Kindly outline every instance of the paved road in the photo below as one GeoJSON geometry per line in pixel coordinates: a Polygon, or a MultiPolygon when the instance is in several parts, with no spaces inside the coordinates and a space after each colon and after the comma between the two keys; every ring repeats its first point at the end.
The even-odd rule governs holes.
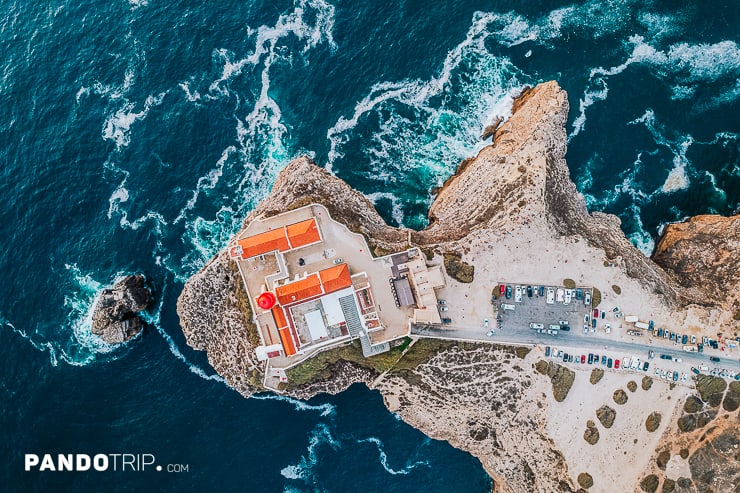
{"type": "Polygon", "coordinates": [[[705,365],[711,369],[715,368],[726,369],[731,372],[740,372],[740,361],[735,353],[730,357],[724,353],[717,351],[711,353],[685,352],[679,347],[667,347],[657,342],[658,340],[650,336],[642,337],[633,337],[634,341],[612,340],[605,334],[585,334],[580,330],[562,331],[556,336],[540,334],[530,329],[507,329],[497,330],[493,338],[486,335],[488,329],[480,328],[475,329],[431,326],[417,326],[412,328],[412,334],[426,336],[517,344],[534,344],[565,349],[575,348],[579,354],[583,352],[602,354],[606,351],[614,357],[636,356],[643,360],[647,360],[649,350],[655,351],[655,359],[651,361],[651,369],[665,365],[680,367],[682,371],[689,372],[691,366],[705,365]],[[682,363],[674,363],[658,358],[662,353],[682,359],[682,363]],[[722,360],[718,363],[710,362],[709,357],[715,353],[722,360]]]}

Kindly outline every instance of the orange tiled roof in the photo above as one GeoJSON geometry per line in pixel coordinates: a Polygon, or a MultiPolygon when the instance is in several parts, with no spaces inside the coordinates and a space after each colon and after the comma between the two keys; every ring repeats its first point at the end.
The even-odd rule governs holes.
{"type": "Polygon", "coordinates": [[[238,243],[243,249],[242,258],[249,258],[269,252],[274,250],[285,251],[290,249],[284,229],[280,228],[255,235],[239,240],[238,243]]]}
{"type": "Polygon", "coordinates": [[[272,312],[277,328],[280,329],[288,326],[283,309],[279,306],[275,306],[272,308],[272,312]]]}
{"type": "Polygon", "coordinates": [[[286,326],[285,328],[279,329],[279,333],[281,340],[286,356],[291,356],[296,354],[295,344],[294,343],[288,328],[286,326]]]}
{"type": "Polygon", "coordinates": [[[318,274],[314,273],[304,279],[280,286],[275,289],[278,300],[281,305],[287,305],[304,299],[323,294],[320,280],[318,274]]]}
{"type": "Polygon", "coordinates": [[[288,237],[292,248],[297,248],[317,242],[321,240],[317,224],[315,218],[312,218],[293,224],[287,226],[286,228],[288,237]]]}
{"type": "Polygon", "coordinates": [[[352,282],[347,264],[344,263],[321,271],[319,273],[325,293],[329,293],[352,286],[352,282]]]}

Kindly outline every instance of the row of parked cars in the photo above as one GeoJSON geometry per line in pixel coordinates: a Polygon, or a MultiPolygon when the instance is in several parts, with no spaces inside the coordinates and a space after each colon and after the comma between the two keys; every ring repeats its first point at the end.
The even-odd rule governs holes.
{"type": "Polygon", "coordinates": [[[520,285],[516,285],[513,289],[511,285],[499,284],[499,298],[504,297],[508,299],[514,298],[514,302],[521,303],[525,294],[528,298],[537,297],[546,297],[546,303],[551,304],[557,302],[565,304],[570,304],[573,299],[578,301],[582,300],[587,307],[591,302],[591,294],[589,290],[585,290],[581,288],[573,289],[548,287],[542,286],[534,286],[530,285],[526,286],[520,285]]]}
{"type": "Polygon", "coordinates": [[[600,364],[609,368],[613,368],[617,369],[621,366],[619,360],[614,360],[605,355],[601,355],[591,353],[578,355],[569,354],[561,350],[553,349],[549,346],[546,346],[545,351],[545,356],[571,363],[582,364],[596,365],[600,364]]]}

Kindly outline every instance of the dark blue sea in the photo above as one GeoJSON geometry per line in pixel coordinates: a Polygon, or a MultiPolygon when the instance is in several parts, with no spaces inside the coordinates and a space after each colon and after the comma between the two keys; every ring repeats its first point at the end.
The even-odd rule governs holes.
{"type": "Polygon", "coordinates": [[[305,153],[367,195],[390,223],[423,228],[433,189],[482,146],[478,134],[494,115],[505,113],[512,94],[525,85],[555,79],[569,92],[568,157],[571,174],[592,209],[618,214],[626,235],[648,255],[663,224],[701,213],[730,214],[740,206],[740,7],[736,1],[503,1],[181,0],[0,0],[0,401],[0,490],[10,491],[490,492],[491,483],[477,460],[443,442],[431,440],[387,412],[379,394],[357,385],[337,397],[319,396],[307,404],[270,395],[244,400],[214,375],[203,354],[186,347],[174,306],[184,281],[225,245],[250,210],[268,194],[277,173],[293,158],[305,153]],[[90,333],[90,309],[101,288],[130,272],[145,272],[158,298],[145,333],[121,348],[107,347],[90,333]],[[26,453],[152,453],[159,464],[186,464],[188,472],[23,472],[26,453]]]}

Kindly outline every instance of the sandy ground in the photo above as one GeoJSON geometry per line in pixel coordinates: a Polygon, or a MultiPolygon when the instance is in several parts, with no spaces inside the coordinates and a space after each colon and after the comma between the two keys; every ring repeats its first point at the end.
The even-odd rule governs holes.
{"type": "MultiPolygon", "coordinates": [[[[602,293],[601,309],[607,310],[606,323],[611,323],[611,334],[606,335],[600,322],[597,336],[608,340],[634,341],[626,332],[635,326],[613,316],[611,309],[617,305],[625,315],[636,315],[642,321],[654,320],[656,328],[660,327],[684,334],[695,335],[699,341],[703,336],[716,337],[714,314],[698,309],[670,310],[654,295],[647,290],[636,280],[625,275],[620,267],[615,265],[605,266],[606,259],[602,250],[588,246],[585,241],[570,237],[561,237],[544,243],[542,239],[553,236],[544,225],[532,220],[532,224],[518,225],[510,232],[494,233],[488,230],[472,235],[466,245],[470,252],[463,258],[476,266],[474,283],[464,285],[450,280],[447,289],[437,294],[441,298],[464,300],[466,303],[450,304],[447,315],[455,321],[455,325],[464,328],[480,327],[485,318],[492,319],[495,315],[490,300],[492,289],[502,282],[508,284],[561,285],[564,279],[573,279],[578,285],[597,287],[602,293]],[[621,291],[618,295],[611,286],[618,286],[621,291]],[[539,250],[531,245],[542,244],[539,250]]],[[[657,353],[662,346],[680,350],[680,345],[671,342],[667,339],[659,340],[652,337],[646,332],[639,342],[654,344],[657,353]]],[[[728,345],[724,351],[705,348],[706,354],[727,358],[737,358],[740,348],[731,349],[728,345]]],[[[679,371],[690,372],[690,366],[685,364],[679,371]]]]}
{"type": "Polygon", "coordinates": [[[589,382],[591,368],[576,369],[576,379],[566,399],[560,403],[553,400],[548,392],[548,431],[557,449],[563,453],[569,466],[569,471],[574,482],[580,472],[588,472],[594,478],[594,487],[589,491],[633,491],[642,471],[649,462],[664,432],[668,431],[674,414],[691,391],[687,386],[677,386],[671,390],[668,383],[655,380],[648,392],[641,389],[642,374],[635,373],[606,372],[601,381],[594,385],[589,382]],[[596,410],[605,404],[617,412],[612,428],[604,428],[596,417],[596,410]],[[595,445],[588,444],[583,437],[588,419],[594,421],[601,437],[595,445]],[[654,432],[646,432],[645,419],[654,411],[660,412],[662,416],[660,427],[654,432]],[[628,401],[623,405],[616,404],[612,396],[614,391],[621,388],[628,394],[628,401]],[[626,385],[631,379],[639,385],[635,393],[628,391],[626,385]]]}

